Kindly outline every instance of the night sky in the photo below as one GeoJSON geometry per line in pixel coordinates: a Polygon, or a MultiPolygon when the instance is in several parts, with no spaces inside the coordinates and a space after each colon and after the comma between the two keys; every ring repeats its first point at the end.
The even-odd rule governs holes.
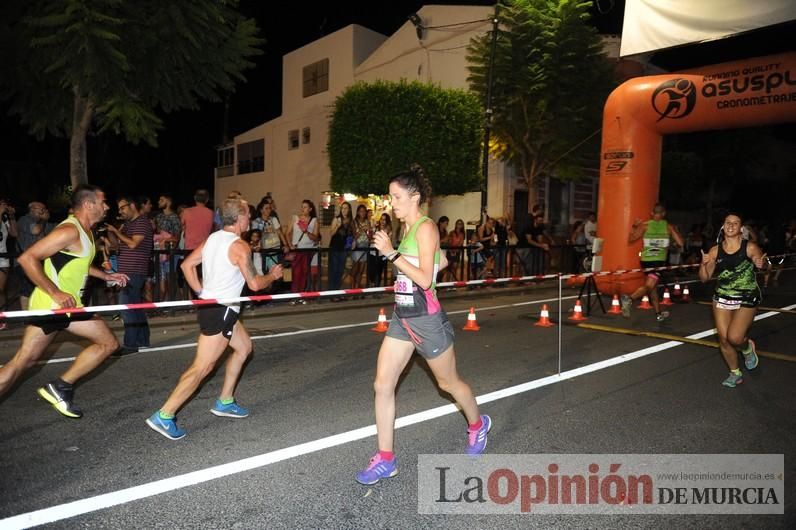
{"type": "MultiPolygon", "coordinates": [[[[329,2],[312,9],[298,2],[243,0],[239,8],[247,16],[255,19],[266,42],[262,55],[254,58],[255,68],[245,72],[247,82],[239,85],[230,100],[227,128],[231,137],[281,115],[281,61],[284,54],[353,23],[359,24],[386,35],[392,34],[426,3],[443,4],[493,5],[495,2],[458,0],[451,1],[329,2]]],[[[183,111],[167,115],[160,114],[166,125],[159,135],[157,148],[126,143],[123,138],[107,134],[89,138],[88,168],[90,182],[103,186],[112,199],[122,193],[155,195],[165,192],[173,193],[177,202],[189,203],[193,190],[199,187],[212,188],[217,146],[222,143],[225,119],[223,103],[205,103],[199,111],[183,111]]],[[[5,105],[0,104],[0,133],[4,139],[0,153],[0,196],[7,196],[20,207],[33,199],[46,200],[51,187],[68,185],[68,140],[51,138],[38,142],[19,126],[16,116],[7,116],[5,105]]],[[[788,24],[763,33],[723,39],[690,47],[681,47],[657,53],[652,60],[660,66],[672,70],[779,52],[793,48],[792,32],[796,30],[796,24],[788,24]]],[[[593,23],[601,33],[621,33],[624,0],[598,0],[591,10],[593,23]]],[[[796,149],[796,125],[779,126],[775,134],[796,149]]],[[[784,182],[785,187],[793,187],[792,178],[784,182]]]]}
{"type": "MultiPolygon", "coordinates": [[[[353,23],[359,24],[386,35],[392,34],[414,13],[427,3],[440,4],[494,5],[489,1],[452,1],[328,2],[312,9],[299,2],[242,0],[239,10],[256,21],[266,42],[262,55],[254,58],[257,67],[246,72],[247,82],[238,86],[230,101],[227,128],[231,137],[281,115],[281,61],[284,54],[353,23]]],[[[111,197],[128,192],[153,194],[172,192],[178,202],[188,202],[196,187],[212,188],[216,146],[222,143],[224,128],[224,104],[206,102],[199,111],[182,111],[163,116],[165,127],[159,134],[157,148],[126,143],[123,138],[108,134],[89,138],[88,166],[90,182],[103,186],[111,197]]],[[[0,185],[11,188],[0,192],[20,205],[35,199],[45,200],[50,186],[69,184],[68,140],[48,138],[40,142],[27,135],[15,116],[8,116],[3,104],[0,131],[5,139],[0,157],[5,176],[0,177],[0,185]]],[[[600,0],[600,8],[609,12],[603,14],[593,8],[595,23],[601,31],[615,33],[621,30],[622,1],[600,0]]]]}

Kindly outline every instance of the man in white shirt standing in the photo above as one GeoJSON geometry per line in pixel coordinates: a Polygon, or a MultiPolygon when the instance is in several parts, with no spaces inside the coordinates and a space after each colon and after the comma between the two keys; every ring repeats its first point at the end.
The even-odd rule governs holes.
{"type": "MultiPolygon", "coordinates": [[[[252,350],[252,341],[246,329],[238,319],[240,308],[239,304],[225,305],[199,305],[197,312],[200,331],[196,355],[192,364],[181,376],[176,387],[162,407],[145,421],[150,427],[169,439],[178,440],[187,434],[175,424],[175,414],[197,390],[206,377],[213,371],[216,363],[228,345],[233,349],[227,360],[221,394],[210,412],[217,416],[244,418],[248,416],[248,410],[237,404],[233,395],[243,367],[252,350]]],[[[250,246],[239,237],[249,229],[250,216],[248,204],[242,199],[226,199],[220,210],[222,229],[213,233],[183,261],[181,266],[187,283],[197,294],[200,299],[224,299],[240,297],[244,283],[254,292],[265,289],[282,276],[282,266],[276,265],[266,275],[257,275],[252,262],[250,246]],[[202,281],[198,277],[197,267],[202,264],[202,281]]]]}

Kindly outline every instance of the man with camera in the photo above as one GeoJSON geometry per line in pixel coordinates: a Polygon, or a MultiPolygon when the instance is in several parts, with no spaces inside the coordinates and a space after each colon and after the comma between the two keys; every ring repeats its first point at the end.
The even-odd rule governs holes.
{"type": "MultiPolygon", "coordinates": [[[[17,238],[17,227],[13,208],[8,201],[4,199],[0,199],[0,309],[5,308],[6,298],[6,286],[10,268],[10,259],[4,255],[10,250],[8,243],[9,237],[17,238]]],[[[0,322],[0,329],[5,328],[5,323],[0,322]]]]}
{"type": "MultiPolygon", "coordinates": [[[[49,222],[50,217],[50,213],[45,203],[34,201],[28,204],[28,213],[17,220],[17,245],[19,254],[23,253],[35,243],[44,237],[54,228],[53,224],[49,222]]],[[[27,310],[29,299],[35,286],[27,277],[21,267],[17,267],[17,271],[19,280],[20,306],[21,310],[27,310]]]]}

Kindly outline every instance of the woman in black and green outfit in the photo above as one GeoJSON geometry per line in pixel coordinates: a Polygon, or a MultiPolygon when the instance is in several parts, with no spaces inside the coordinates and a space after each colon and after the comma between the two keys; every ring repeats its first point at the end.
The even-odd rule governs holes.
{"type": "Polygon", "coordinates": [[[743,354],[745,367],[750,370],[756,368],[758,363],[754,342],[747,335],[756,313],[756,308],[761,301],[761,293],[756,279],[755,268],[762,269],[767,266],[767,257],[756,243],[743,239],[741,234],[742,220],[739,215],[731,214],[726,216],[722,228],[723,240],[706,253],[702,252],[702,261],[699,271],[699,279],[706,282],[715,275],[716,283],[713,299],[713,313],[718,334],[721,353],[730,370],[730,375],[721,383],[730,388],[742,383],[743,379],[738,360],[738,349],[743,354]]]}

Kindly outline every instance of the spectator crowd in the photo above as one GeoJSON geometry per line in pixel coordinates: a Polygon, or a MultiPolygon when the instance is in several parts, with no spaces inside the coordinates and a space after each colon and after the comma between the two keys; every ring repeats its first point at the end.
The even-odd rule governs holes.
{"type": "MultiPolygon", "coordinates": [[[[401,239],[401,228],[387,209],[374,211],[369,203],[332,202],[332,214],[324,217],[323,226],[328,228],[329,242],[324,245],[318,212],[312,200],[303,200],[293,211],[280,216],[275,199],[268,193],[257,201],[249,201],[250,229],[242,236],[252,249],[254,266],[259,275],[280,264],[286,267],[283,279],[271,287],[272,292],[372,287],[392,284],[394,271],[374,247],[374,234],[381,229],[389,234],[396,249],[401,239]]],[[[125,287],[93,279],[85,292],[87,305],[186,299],[193,296],[182,275],[180,261],[221,226],[219,211],[210,207],[211,197],[206,189],[195,191],[192,204],[175,204],[172,194],[161,193],[154,202],[149,196],[120,195],[103,223],[98,224],[94,234],[97,247],[96,264],[105,270],[127,274],[131,278],[125,287]]],[[[483,213],[477,221],[451,220],[445,215],[438,219],[439,238],[450,265],[439,274],[439,282],[547,273],[552,271],[581,272],[591,270],[591,255],[597,228],[595,212],[590,212],[563,231],[559,227],[554,236],[546,222],[544,206],[534,205],[525,226],[516,227],[510,214],[493,217],[483,213]]],[[[0,309],[26,309],[33,285],[13,259],[51,231],[55,225],[46,204],[36,201],[29,203],[24,215],[19,215],[9,199],[0,200],[0,309]]],[[[761,245],[771,255],[796,251],[796,218],[783,224],[747,222],[743,236],[761,245]]],[[[692,225],[684,234],[684,245],[670,247],[669,264],[698,264],[702,251],[709,248],[717,238],[705,223],[692,225]]],[[[132,350],[149,345],[149,329],[144,311],[124,311],[125,337],[123,347],[132,350]]],[[[765,285],[776,284],[780,272],[775,265],[764,279],[765,285]]],[[[245,198],[238,192],[230,192],[227,198],[245,198]]]]}

